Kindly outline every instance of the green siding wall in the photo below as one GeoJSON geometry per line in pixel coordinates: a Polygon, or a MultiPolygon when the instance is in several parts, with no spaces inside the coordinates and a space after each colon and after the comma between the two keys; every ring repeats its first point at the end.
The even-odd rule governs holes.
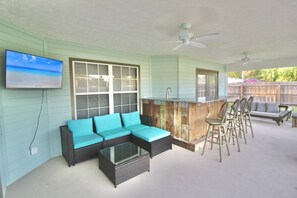
{"type": "Polygon", "coordinates": [[[72,119],[71,95],[70,86],[69,61],[69,57],[125,63],[140,65],[141,95],[151,95],[150,58],[147,56],[127,53],[120,51],[96,48],[88,46],[42,38],[32,34],[24,32],[20,29],[4,23],[0,23],[0,61],[1,73],[0,94],[1,98],[0,103],[1,110],[0,113],[1,145],[0,154],[1,158],[0,163],[2,182],[4,193],[7,186],[51,158],[57,156],[61,155],[61,148],[59,126],[66,124],[67,120],[72,119]],[[62,60],[64,62],[63,69],[63,84],[62,89],[46,89],[44,98],[43,109],[40,120],[38,132],[33,146],[38,147],[38,154],[31,156],[28,148],[33,137],[41,102],[42,90],[36,89],[4,89],[4,83],[5,49],[9,49],[62,60]]]}
{"type": "Polygon", "coordinates": [[[161,97],[165,98],[166,94],[166,90],[167,86],[172,88],[172,92],[169,97],[179,97],[178,95],[179,91],[178,82],[178,56],[173,56],[175,55],[169,56],[170,55],[166,56],[152,56],[151,59],[151,63],[152,85],[152,97],[161,97]]]}
{"type": "Polygon", "coordinates": [[[213,70],[219,71],[219,96],[226,96],[227,84],[226,78],[227,80],[226,66],[219,64],[212,63],[203,61],[197,60],[183,56],[180,56],[178,66],[179,64],[179,77],[180,97],[183,98],[183,97],[190,98],[195,98],[196,72],[196,68],[200,68],[204,69],[213,70]]]}
{"type": "Polygon", "coordinates": [[[219,71],[219,96],[226,96],[227,83],[226,80],[226,67],[223,65],[208,62],[197,60],[183,56],[177,56],[173,55],[169,56],[163,55],[158,56],[152,56],[151,59],[152,92],[152,97],[165,97],[165,92],[167,87],[172,87],[172,93],[169,97],[190,98],[195,98],[196,86],[196,68],[206,69],[219,71]]]}
{"type": "MultiPolygon", "coordinates": [[[[44,108],[40,121],[38,133],[34,145],[39,149],[39,153],[31,157],[28,148],[33,137],[36,126],[37,119],[40,107],[42,90],[36,90],[4,89],[4,81],[5,49],[21,51],[38,55],[43,55],[43,40],[32,35],[10,27],[5,24],[0,24],[0,52],[1,82],[0,86],[1,98],[1,107],[2,111],[0,112],[1,120],[1,146],[5,148],[1,148],[1,170],[6,171],[1,173],[4,192],[7,185],[8,185],[44,162],[50,158],[49,150],[48,119],[48,113],[46,108],[44,108]]],[[[44,107],[47,107],[47,100],[45,96],[44,107]]]]}

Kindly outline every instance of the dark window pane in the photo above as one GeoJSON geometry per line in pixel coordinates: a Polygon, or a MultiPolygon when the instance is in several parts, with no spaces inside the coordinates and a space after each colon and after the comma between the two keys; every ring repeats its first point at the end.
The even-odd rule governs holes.
{"type": "Polygon", "coordinates": [[[114,80],[113,84],[114,82],[113,87],[114,91],[121,91],[121,79],[114,79],[114,80]]]}
{"type": "Polygon", "coordinates": [[[133,111],[137,111],[137,105],[130,105],[130,111],[133,112],[133,111]]]}
{"type": "Polygon", "coordinates": [[[113,68],[113,74],[114,78],[121,78],[121,67],[115,66],[113,68]]]}
{"type": "Polygon", "coordinates": [[[102,75],[108,75],[108,65],[100,65],[99,68],[99,74],[102,75]]]}
{"type": "Polygon", "coordinates": [[[114,94],[114,104],[115,106],[120,105],[121,105],[121,94],[114,94]]]}
{"type": "Polygon", "coordinates": [[[131,79],[137,79],[137,69],[135,68],[130,68],[130,73],[131,79]]]}
{"type": "Polygon", "coordinates": [[[81,111],[77,111],[77,119],[88,118],[88,111],[87,110],[83,110],[81,111]]]}
{"type": "Polygon", "coordinates": [[[100,115],[99,114],[99,109],[92,109],[90,110],[89,111],[89,117],[92,117],[100,115]]]}
{"type": "Polygon", "coordinates": [[[130,88],[129,84],[129,80],[124,79],[120,82],[122,82],[122,86],[121,90],[124,91],[129,91],[129,86],[130,88]]]}
{"type": "Polygon", "coordinates": [[[76,63],[78,62],[74,63],[74,67],[75,77],[87,77],[86,74],[86,63],[76,63]]]}
{"type": "Polygon", "coordinates": [[[100,108],[100,115],[104,115],[109,114],[109,108],[108,107],[106,108],[100,108]]]}
{"type": "Polygon", "coordinates": [[[129,107],[129,105],[125,105],[123,106],[122,107],[122,113],[129,113],[130,112],[129,107]]]}
{"type": "Polygon", "coordinates": [[[105,95],[100,95],[100,107],[108,107],[109,105],[109,98],[108,94],[103,94],[105,95]]]}
{"type": "Polygon", "coordinates": [[[127,93],[123,94],[122,95],[122,103],[123,105],[128,104],[129,104],[129,94],[125,94],[127,93]]]}
{"type": "Polygon", "coordinates": [[[109,78],[104,77],[104,79],[100,79],[100,91],[103,92],[108,92],[109,90],[109,78]]]}
{"type": "Polygon", "coordinates": [[[122,77],[123,79],[127,79],[130,78],[129,75],[129,68],[127,67],[122,67],[122,77]]]}
{"type": "Polygon", "coordinates": [[[129,94],[130,98],[130,104],[134,104],[137,103],[137,94],[135,93],[131,93],[133,94],[129,94]]]}
{"type": "Polygon", "coordinates": [[[89,97],[89,108],[98,108],[99,106],[99,100],[98,95],[89,95],[88,99],[89,97]]]}
{"type": "Polygon", "coordinates": [[[118,107],[114,107],[114,113],[123,113],[121,111],[121,107],[119,105],[118,107]]]}
{"type": "MultiPolygon", "coordinates": [[[[89,76],[87,77],[90,77],[90,75],[96,75],[98,76],[98,65],[96,64],[92,64],[88,63],[87,65],[88,73],[89,76]]],[[[92,76],[94,77],[96,76],[92,76]]]]}
{"type": "Polygon", "coordinates": [[[90,78],[89,77],[88,86],[88,92],[98,92],[99,90],[99,84],[98,79],[90,78]]]}
{"type": "Polygon", "coordinates": [[[87,104],[88,100],[87,96],[80,96],[80,95],[76,97],[76,106],[77,110],[87,109],[88,107],[88,102],[87,104]]]}
{"type": "Polygon", "coordinates": [[[76,93],[83,93],[87,92],[87,78],[76,78],[75,81],[76,93]]]}

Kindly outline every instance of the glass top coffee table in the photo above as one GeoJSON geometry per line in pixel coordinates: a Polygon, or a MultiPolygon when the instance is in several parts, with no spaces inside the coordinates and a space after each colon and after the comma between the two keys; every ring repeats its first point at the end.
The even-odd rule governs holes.
{"type": "Polygon", "coordinates": [[[130,142],[126,142],[115,146],[102,149],[99,152],[99,167],[115,186],[116,188],[117,185],[142,173],[150,170],[150,163],[149,152],[137,146],[130,142]]]}

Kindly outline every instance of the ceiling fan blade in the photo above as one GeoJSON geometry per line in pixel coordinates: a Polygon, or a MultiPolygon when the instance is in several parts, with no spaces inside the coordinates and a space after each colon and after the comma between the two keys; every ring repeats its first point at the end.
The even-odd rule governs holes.
{"type": "Polygon", "coordinates": [[[249,62],[264,62],[264,60],[258,59],[250,59],[249,62]]]}
{"type": "Polygon", "coordinates": [[[201,41],[212,39],[218,38],[219,34],[220,33],[211,33],[209,34],[208,34],[197,36],[192,37],[191,40],[196,40],[194,41],[198,40],[201,41]]]}
{"type": "Polygon", "coordinates": [[[242,64],[245,65],[249,63],[248,61],[242,61],[242,64]]]}
{"type": "Polygon", "coordinates": [[[171,50],[174,51],[178,49],[184,45],[182,44],[180,44],[178,45],[171,50]]]}
{"type": "Polygon", "coordinates": [[[179,40],[177,41],[166,41],[160,43],[181,43],[183,42],[179,40]]]}
{"type": "Polygon", "coordinates": [[[200,48],[204,48],[208,46],[204,44],[199,42],[192,42],[194,41],[190,42],[190,45],[194,47],[200,48]]]}

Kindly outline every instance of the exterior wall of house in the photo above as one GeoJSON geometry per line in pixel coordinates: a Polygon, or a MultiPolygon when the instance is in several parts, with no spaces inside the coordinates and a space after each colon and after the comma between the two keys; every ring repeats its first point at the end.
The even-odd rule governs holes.
{"type": "Polygon", "coordinates": [[[31,34],[26,33],[21,30],[17,31],[3,23],[0,23],[0,53],[1,81],[0,85],[1,109],[0,115],[1,119],[1,150],[1,168],[2,184],[5,192],[6,186],[46,161],[50,158],[48,128],[48,112],[46,107],[49,100],[45,99],[43,106],[44,108],[40,120],[38,134],[34,146],[37,146],[39,150],[39,155],[31,156],[28,148],[33,137],[36,126],[38,113],[39,113],[41,100],[41,90],[7,89],[4,88],[5,71],[5,49],[17,50],[38,55],[43,55],[43,40],[31,34]]]}
{"type": "Polygon", "coordinates": [[[172,93],[170,93],[170,97],[178,97],[179,92],[178,81],[178,56],[172,55],[164,55],[162,56],[152,56],[151,59],[151,63],[152,85],[152,97],[160,97],[165,98],[166,94],[166,91],[167,87],[171,87],[172,91],[172,93]]]}
{"type": "Polygon", "coordinates": [[[197,60],[183,56],[180,56],[178,60],[179,70],[179,85],[180,89],[179,96],[181,98],[195,98],[196,90],[196,69],[198,68],[202,69],[215,70],[219,72],[219,96],[227,96],[226,92],[227,88],[227,79],[226,66],[224,65],[209,62],[197,60]]]}
{"type": "MultiPolygon", "coordinates": [[[[0,21],[0,73],[1,76],[0,91],[0,163],[1,179],[4,193],[7,186],[53,157],[61,155],[61,151],[59,126],[66,124],[67,120],[72,119],[72,115],[69,57],[76,58],[106,61],[140,65],[140,97],[165,97],[165,91],[168,86],[172,88],[172,97],[179,97],[188,96],[194,90],[195,80],[195,67],[211,67],[222,72],[220,78],[225,78],[225,68],[220,65],[201,62],[183,57],[173,56],[152,56],[152,57],[115,50],[97,48],[68,42],[46,39],[0,21]],[[62,89],[46,89],[42,108],[42,112],[36,138],[33,145],[38,148],[38,154],[31,156],[28,148],[33,138],[37,123],[37,119],[41,106],[42,94],[42,90],[38,89],[5,89],[4,85],[5,73],[5,49],[19,51],[61,60],[64,62],[63,69],[63,84],[62,89]]],[[[226,89],[220,87],[220,93],[226,89]]],[[[224,80],[220,80],[223,84],[224,80]]]]}
{"type": "Polygon", "coordinates": [[[177,98],[195,98],[196,88],[196,69],[199,68],[219,71],[219,96],[226,96],[227,85],[226,76],[226,67],[223,65],[202,61],[197,60],[183,56],[169,55],[162,55],[158,56],[151,56],[152,91],[153,90],[152,96],[165,98],[165,92],[167,87],[172,87],[172,92],[170,97],[177,98]]]}

